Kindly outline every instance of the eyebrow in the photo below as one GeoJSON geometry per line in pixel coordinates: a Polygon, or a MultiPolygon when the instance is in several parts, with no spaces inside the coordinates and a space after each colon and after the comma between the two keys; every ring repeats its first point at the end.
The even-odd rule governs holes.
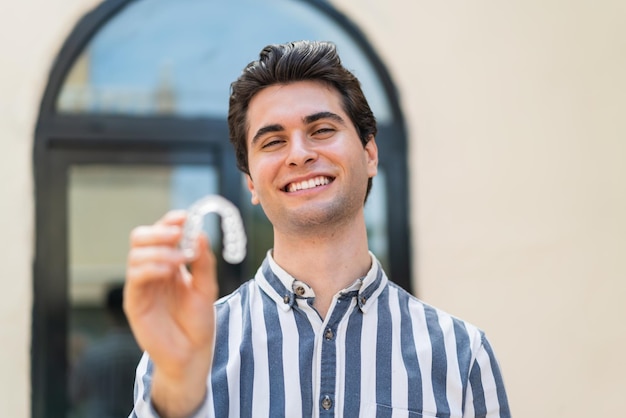
{"type": "Polygon", "coordinates": [[[257,131],[252,139],[251,145],[252,144],[253,145],[257,142],[260,137],[268,133],[275,132],[280,132],[284,130],[283,126],[279,124],[274,124],[270,125],[267,125],[261,128],[257,131]]]}
{"type": "MultiPolygon", "coordinates": [[[[327,111],[322,111],[306,116],[302,118],[303,123],[310,124],[323,119],[330,119],[339,123],[345,125],[345,121],[342,117],[335,113],[327,111]]],[[[251,144],[254,145],[259,139],[259,138],[268,133],[280,132],[284,130],[283,126],[279,124],[273,124],[262,127],[257,131],[252,139],[251,144]]]]}
{"type": "Polygon", "coordinates": [[[323,111],[311,115],[305,116],[302,121],[306,124],[312,123],[322,119],[330,119],[337,122],[345,125],[345,121],[342,117],[335,113],[327,111],[323,111]]]}

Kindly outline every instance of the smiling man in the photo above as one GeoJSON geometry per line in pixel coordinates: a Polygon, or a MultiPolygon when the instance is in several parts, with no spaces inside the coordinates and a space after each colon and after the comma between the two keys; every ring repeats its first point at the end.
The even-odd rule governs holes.
{"type": "Polygon", "coordinates": [[[368,245],[363,209],[377,169],[376,122],[356,78],[343,67],[332,43],[303,41],[266,47],[232,85],[228,122],[239,168],[245,173],[253,204],[260,204],[274,227],[274,245],[254,278],[230,295],[217,301],[216,263],[205,238],[199,238],[200,254],[190,263],[193,276],[184,267],[185,259],[177,248],[185,213],[171,211],[155,224],[134,229],[128,261],[125,307],[135,336],[146,353],[137,369],[135,408],[130,416],[145,417],[360,417],[510,417],[508,403],[497,362],[483,331],[420,301],[389,281],[368,245]]]}

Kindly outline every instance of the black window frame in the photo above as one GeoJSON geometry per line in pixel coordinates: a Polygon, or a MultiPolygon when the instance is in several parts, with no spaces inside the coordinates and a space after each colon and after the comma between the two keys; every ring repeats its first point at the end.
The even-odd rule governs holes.
{"type": "MultiPolygon", "coordinates": [[[[210,154],[219,156],[221,166],[234,168],[220,169],[220,192],[235,203],[239,203],[241,178],[235,167],[235,158],[230,144],[223,139],[228,137],[227,121],[209,118],[181,118],[170,116],[120,116],[93,114],[65,114],[56,112],[56,101],[66,76],[79,56],[99,29],[134,0],[106,0],[86,14],[76,25],[60,50],[51,70],[41,103],[35,133],[33,159],[35,186],[35,257],[33,267],[33,288],[32,345],[31,349],[32,417],[58,417],[59,411],[67,412],[66,390],[67,386],[68,280],[68,227],[67,202],[68,170],[72,165],[100,163],[113,164],[201,164],[207,162],[210,154]]],[[[372,65],[387,95],[391,111],[391,123],[380,125],[377,141],[380,152],[380,165],[384,167],[387,179],[387,225],[389,248],[389,278],[404,288],[412,292],[412,267],[410,238],[407,148],[407,133],[398,95],[389,73],[361,30],[343,14],[324,0],[293,0],[306,3],[318,9],[344,29],[360,47],[372,65]]]]}

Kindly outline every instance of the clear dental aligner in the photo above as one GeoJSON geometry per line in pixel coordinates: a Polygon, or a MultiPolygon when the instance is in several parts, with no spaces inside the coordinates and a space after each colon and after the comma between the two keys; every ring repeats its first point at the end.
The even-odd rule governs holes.
{"type": "Polygon", "coordinates": [[[193,260],[197,254],[196,242],[199,235],[202,232],[204,216],[209,213],[218,213],[221,217],[221,224],[223,235],[223,256],[224,260],[231,264],[241,263],[246,255],[246,244],[247,240],[240,213],[236,206],[222,196],[216,195],[208,195],[195,202],[188,210],[187,218],[183,228],[183,236],[180,243],[180,247],[185,257],[189,260],[193,260]]]}

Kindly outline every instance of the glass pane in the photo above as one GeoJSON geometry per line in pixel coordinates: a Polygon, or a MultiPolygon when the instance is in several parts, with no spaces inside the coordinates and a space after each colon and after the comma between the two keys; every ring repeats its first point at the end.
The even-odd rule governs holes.
{"type": "Polygon", "coordinates": [[[370,63],[358,46],[343,29],[318,10],[303,1],[287,0],[268,0],[261,2],[249,0],[233,0],[226,2],[215,0],[143,0],[132,2],[100,30],[76,62],[67,77],[57,101],[57,110],[66,113],[98,113],[136,115],[167,114],[188,117],[207,116],[226,117],[230,83],[236,78],[247,63],[258,56],[259,49],[268,44],[303,39],[329,40],[336,43],[345,65],[355,73],[362,83],[364,91],[376,116],[381,123],[389,122],[391,113],[386,95],[370,63]]]}
{"type": "MultiPolygon", "coordinates": [[[[67,417],[77,418],[99,416],[127,416],[132,408],[134,371],[141,354],[128,328],[121,310],[122,297],[121,288],[124,278],[129,232],[135,226],[154,222],[170,209],[187,207],[201,196],[218,191],[218,176],[215,166],[131,166],[89,165],[71,167],[69,179],[69,316],[68,357],[70,366],[68,391],[72,407],[67,417]]],[[[213,242],[220,240],[218,218],[212,222],[207,218],[205,224],[213,242]]]]}
{"type": "MultiPolygon", "coordinates": [[[[90,418],[92,411],[114,411],[110,416],[127,416],[132,407],[134,372],[141,353],[125,323],[121,309],[121,288],[124,279],[129,233],[133,227],[155,221],[171,208],[185,208],[204,195],[218,192],[218,171],[211,165],[142,166],[86,165],[71,167],[69,179],[69,333],[68,337],[69,389],[72,406],[67,418],[90,418]]],[[[241,210],[248,236],[248,255],[244,264],[243,280],[251,277],[272,245],[273,235],[271,225],[260,207],[249,204],[249,191],[242,180],[241,210]]],[[[387,212],[387,189],[385,172],[379,168],[365,211],[370,247],[386,268],[388,263],[387,212]]],[[[218,217],[207,217],[205,221],[206,231],[213,243],[221,242],[218,217]]]]}
{"type": "Polygon", "coordinates": [[[240,199],[242,216],[246,227],[246,231],[248,238],[248,251],[246,261],[247,271],[244,272],[246,278],[253,277],[259,267],[262,263],[266,255],[267,251],[273,247],[273,228],[260,205],[252,205],[250,192],[247,187],[245,177],[242,176],[241,191],[240,199]]]}
{"type": "Polygon", "coordinates": [[[378,173],[373,181],[373,185],[367,200],[365,207],[365,218],[367,230],[369,247],[379,260],[386,271],[389,271],[389,248],[387,228],[387,212],[388,198],[387,181],[384,169],[379,166],[378,173]]]}

